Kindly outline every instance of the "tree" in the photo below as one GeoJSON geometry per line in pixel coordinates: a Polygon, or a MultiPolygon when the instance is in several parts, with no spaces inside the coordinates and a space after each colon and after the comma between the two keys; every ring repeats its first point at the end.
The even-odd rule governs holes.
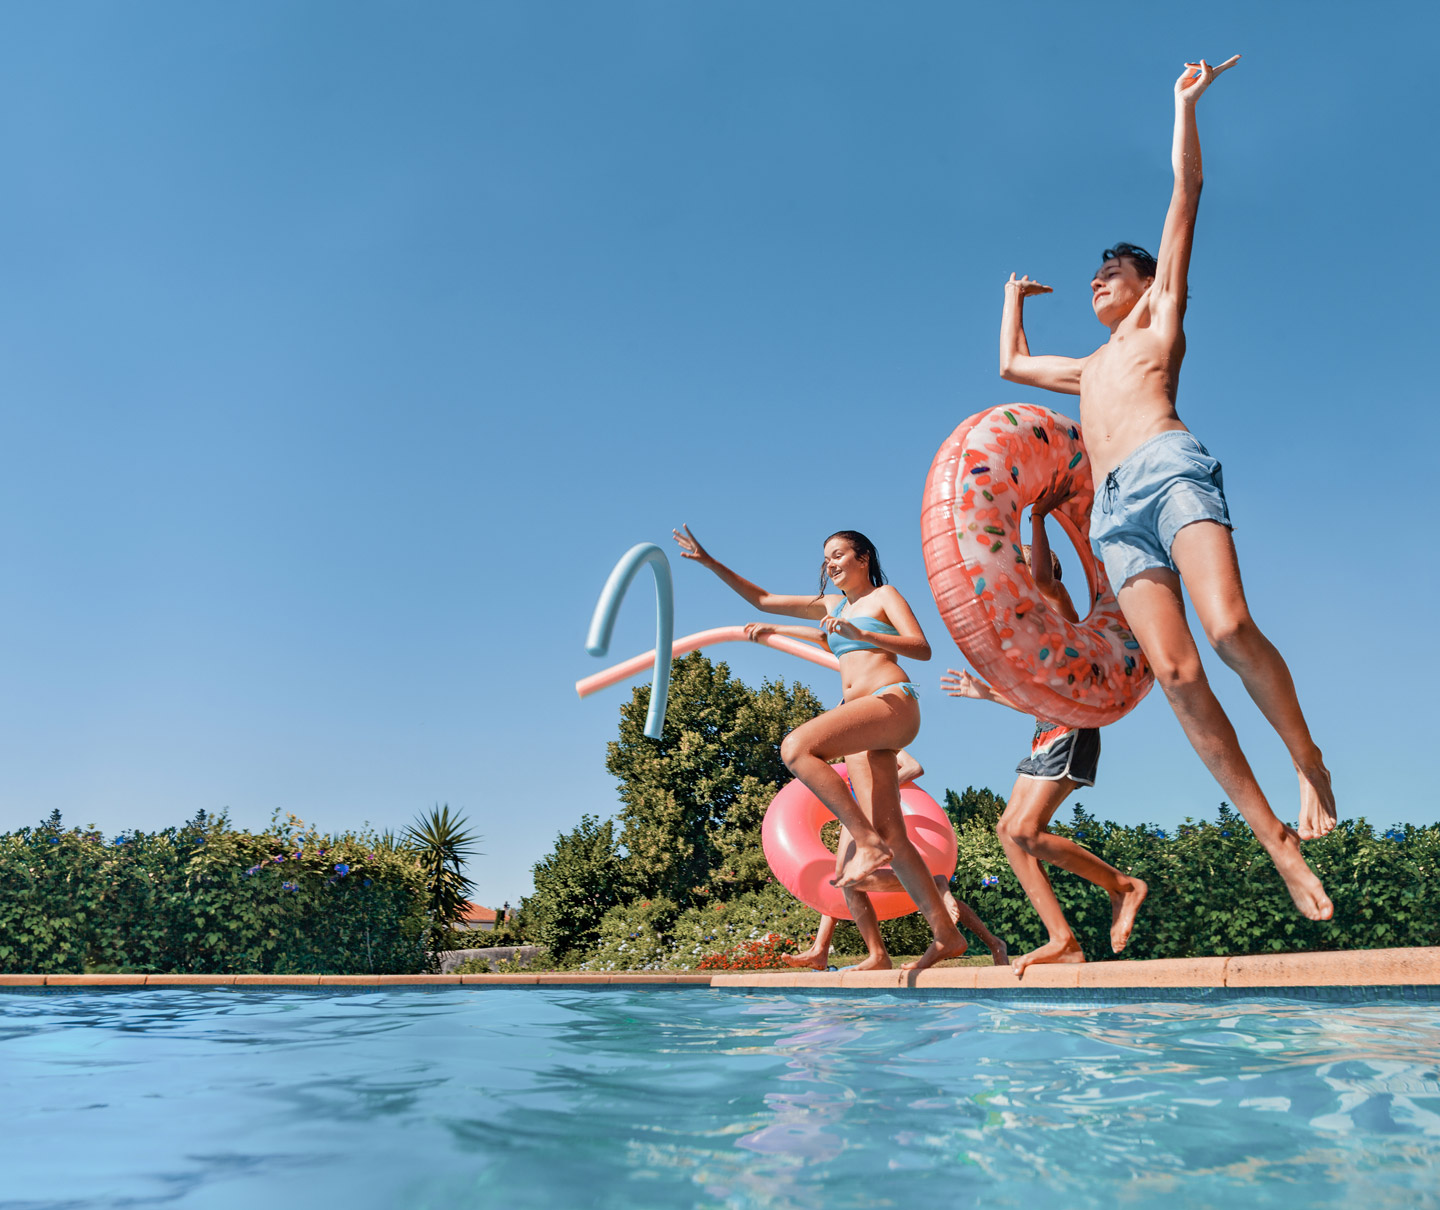
{"type": "Polygon", "coordinates": [[[533,867],[534,893],[522,900],[519,914],[526,937],[544,946],[557,958],[594,945],[599,936],[599,924],[606,911],[620,901],[622,883],[621,860],[616,842],[614,822],[586,814],[573,832],[558,834],[553,852],[533,867]]]}
{"type": "Polygon", "coordinates": [[[990,830],[994,828],[1006,806],[1006,800],[988,788],[977,789],[970,785],[961,795],[950,789],[945,792],[944,809],[957,833],[968,824],[990,830]]]}
{"type": "Polygon", "coordinates": [[[404,833],[405,844],[419,860],[425,880],[426,906],[433,927],[432,950],[454,948],[453,930],[464,912],[474,884],[461,871],[479,837],[464,830],[467,822],[461,815],[452,817],[448,805],[434,808],[427,816],[420,816],[404,833]]]}
{"type": "Polygon", "coordinates": [[[619,738],[608,747],[607,768],[621,781],[620,843],[625,850],[624,873],[629,897],[665,897],[684,907],[717,890],[729,895],[763,886],[768,873],[760,843],[760,826],[769,801],[790,776],[779,756],[779,743],[786,733],[822,712],[824,706],[806,686],[766,681],[758,691],[731,677],[726,663],[714,664],[698,651],[674,662],[663,737],[657,742],[642,735],[650,689],[642,684],[622,708],[619,738]]]}

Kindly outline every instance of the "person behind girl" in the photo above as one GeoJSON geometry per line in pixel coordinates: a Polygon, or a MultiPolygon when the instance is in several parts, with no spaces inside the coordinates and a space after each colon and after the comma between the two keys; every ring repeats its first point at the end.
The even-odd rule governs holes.
{"type": "MultiPolygon", "coordinates": [[[[857,887],[846,889],[846,903],[867,947],[868,955],[862,962],[843,968],[863,971],[891,969],[892,963],[868,895],[857,887]]],[[[951,921],[963,925],[982,940],[989,950],[996,965],[1008,964],[1008,951],[1004,942],[992,934],[969,906],[954,897],[944,876],[936,875],[934,880],[951,921]]],[[[780,955],[788,966],[824,971],[828,968],[829,955],[837,920],[822,913],[813,943],[807,951],[793,955],[780,955]]],[[[897,753],[897,780],[901,787],[923,775],[923,767],[908,751],[902,750],[897,753]]],[[[866,891],[901,890],[899,882],[892,872],[881,869],[864,881],[866,891]]],[[[837,843],[837,877],[849,855],[854,840],[842,826],[837,843]]],[[[857,801],[862,793],[868,793],[868,786],[855,787],[857,801]]]]}
{"type": "Polygon", "coordinates": [[[781,743],[781,759],[849,831],[855,845],[832,884],[847,891],[885,865],[892,867],[903,888],[924,914],[935,939],[922,956],[904,969],[920,970],[964,952],[965,944],[924,862],[907,835],[900,805],[896,753],[916,737],[920,722],[918,692],[897,662],[897,656],[928,660],[932,651],[906,600],[884,577],[874,543],[856,531],[838,531],[824,542],[819,591],[814,596],[773,594],[745,579],[708,554],[685,525],[684,532],[672,531],[684,557],[704,565],[755,608],[771,613],[820,621],[820,628],[753,624],[746,629],[753,640],[772,633],[815,643],[837,655],[844,691],[841,704],[790,732],[781,743]],[[841,758],[871,787],[857,799],[829,762],[841,758]],[[825,595],[827,577],[840,593],[825,595]]]}
{"type": "MultiPolygon", "coordinates": [[[[1048,826],[1057,809],[1077,786],[1094,786],[1101,740],[1097,729],[1077,729],[1037,718],[1031,754],[1017,766],[1017,779],[996,830],[1010,864],[1048,933],[1048,943],[1016,959],[1012,965],[1018,978],[1031,963],[1081,963],[1086,960],[1040,862],[1048,862],[1075,873],[1106,890],[1112,902],[1111,946],[1115,953],[1123,952],[1149,887],[1143,880],[1124,874],[1074,842],[1049,832],[1048,826]]],[[[1043,516],[1061,499],[1049,492],[1032,507],[1032,544],[1023,550],[1038,589],[1071,623],[1080,619],[1061,581],[1061,569],[1049,546],[1043,516]]],[[[951,696],[990,701],[1026,713],[1005,695],[971,673],[948,669],[941,683],[951,696]]]]}

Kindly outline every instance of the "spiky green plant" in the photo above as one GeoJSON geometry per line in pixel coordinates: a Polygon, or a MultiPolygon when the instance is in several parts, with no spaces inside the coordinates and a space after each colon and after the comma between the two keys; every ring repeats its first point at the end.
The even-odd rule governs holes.
{"type": "Polygon", "coordinates": [[[465,862],[474,852],[480,836],[465,830],[469,821],[457,814],[452,816],[447,804],[418,817],[404,832],[403,841],[420,863],[425,879],[426,906],[435,932],[435,948],[451,948],[452,934],[464,911],[474,884],[462,872],[465,862]]]}

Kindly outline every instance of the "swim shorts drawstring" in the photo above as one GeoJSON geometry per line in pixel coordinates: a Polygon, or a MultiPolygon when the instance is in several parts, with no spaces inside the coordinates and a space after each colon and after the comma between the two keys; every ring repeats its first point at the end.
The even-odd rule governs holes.
{"type": "Polygon", "coordinates": [[[1118,494],[1120,487],[1116,471],[1111,470],[1106,477],[1101,503],[1103,512],[1107,515],[1111,514],[1114,497],[1118,494]]]}

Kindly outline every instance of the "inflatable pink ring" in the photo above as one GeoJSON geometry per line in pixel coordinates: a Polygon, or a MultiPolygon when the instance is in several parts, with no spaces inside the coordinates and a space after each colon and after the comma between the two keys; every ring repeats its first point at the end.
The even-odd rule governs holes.
{"type": "MultiPolygon", "coordinates": [[[[1153,684],[1153,675],[1124,619],[1114,593],[1089,544],[1089,518],[1094,494],[1087,454],[1076,422],[1039,405],[1013,404],[971,416],[954,431],[935,456],[926,484],[921,518],[923,549],[930,585],[943,620],[966,659],[997,689],[1038,717],[1076,727],[1099,727],[1116,721],[1136,706],[1153,684]],[[1022,511],[1053,483],[1069,481],[1075,492],[1064,505],[1050,514],[1075,542],[1088,582],[1089,613],[1078,624],[1067,621],[1040,595],[1020,550],[1030,537],[1021,531],[1022,511]]],[[[1071,585],[1078,611],[1084,612],[1084,595],[1071,585]]]]}
{"type": "MultiPolygon", "coordinates": [[[[821,828],[835,817],[798,778],[785,785],[771,801],[762,825],[762,847],[773,873],[792,895],[819,912],[840,919],[851,919],[842,891],[830,885],[835,869],[835,855],[821,840],[821,828]]],[[[901,788],[901,804],[907,832],[932,874],[950,878],[957,865],[957,844],[954,830],[942,806],[917,786],[909,782],[901,788]]],[[[870,898],[880,920],[897,918],[918,910],[912,900],[902,892],[871,893],[870,898]]],[[[844,763],[833,766],[844,777],[844,763]]]]}

